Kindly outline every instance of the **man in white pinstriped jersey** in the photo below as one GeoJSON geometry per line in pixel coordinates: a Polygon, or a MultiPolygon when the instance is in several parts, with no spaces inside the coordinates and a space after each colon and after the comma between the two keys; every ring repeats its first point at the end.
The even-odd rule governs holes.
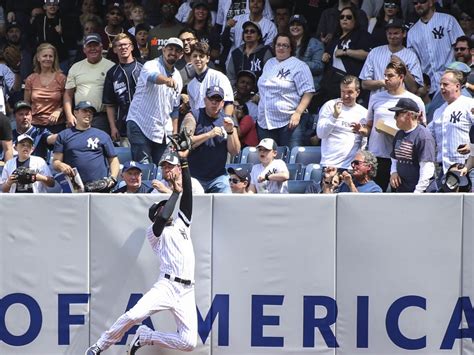
{"type": "Polygon", "coordinates": [[[181,75],[174,65],[181,55],[183,50],[183,44],[181,40],[173,37],[169,38],[163,50],[163,55],[155,59],[146,62],[141,71],[136,88],[135,94],[131,103],[127,117],[127,136],[130,142],[133,160],[142,163],[154,163],[158,165],[167,145],[166,136],[177,132],[180,100],[180,96],[183,86],[181,75]]]}
{"type": "Polygon", "coordinates": [[[435,5],[436,0],[413,0],[415,11],[420,18],[412,27],[408,32],[407,41],[407,48],[412,49],[417,55],[420,61],[423,73],[428,74],[431,80],[431,94],[438,90],[441,76],[445,69],[446,64],[454,61],[454,53],[452,47],[458,37],[464,35],[463,31],[455,18],[448,14],[436,12],[435,5]]]}
{"type": "Polygon", "coordinates": [[[111,328],[102,334],[98,341],[86,350],[85,355],[97,355],[121,340],[125,333],[136,324],[140,324],[144,319],[157,312],[170,309],[176,320],[178,332],[170,333],[155,331],[144,325],[139,326],[130,346],[129,355],[134,355],[138,349],[146,345],[156,345],[163,348],[175,349],[183,351],[191,351],[196,347],[198,334],[197,329],[197,316],[194,287],[194,275],[195,259],[192,241],[190,235],[190,228],[192,213],[192,193],[191,178],[188,166],[187,158],[189,151],[178,152],[182,173],[182,179],[178,174],[174,174],[170,179],[173,191],[169,199],[152,205],[149,211],[149,217],[153,222],[146,231],[146,236],[154,252],[160,258],[160,275],[157,282],[153,286],[137,303],[134,307],[118,318],[111,328]],[[177,217],[173,219],[172,215],[181,191],[182,195],[177,217]]]}
{"type": "Polygon", "coordinates": [[[414,51],[406,48],[402,43],[406,37],[406,28],[403,20],[396,18],[390,20],[385,27],[388,44],[373,48],[369,53],[359,76],[362,81],[362,88],[366,90],[370,90],[372,95],[385,89],[385,84],[384,75],[387,64],[393,60],[399,60],[403,61],[407,68],[407,75],[405,76],[404,83],[408,91],[415,93],[419,86],[423,86],[423,78],[420,63],[418,58],[414,51]]]}

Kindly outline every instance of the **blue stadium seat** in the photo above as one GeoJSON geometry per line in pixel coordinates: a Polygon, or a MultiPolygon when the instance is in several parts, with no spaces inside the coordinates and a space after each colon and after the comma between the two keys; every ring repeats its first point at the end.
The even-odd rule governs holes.
{"type": "Polygon", "coordinates": [[[153,180],[155,175],[156,167],[157,166],[153,163],[150,163],[146,164],[141,164],[142,172],[142,181],[145,180],[153,180]]]}
{"type": "Polygon", "coordinates": [[[319,164],[321,160],[321,146],[296,146],[291,149],[290,157],[288,163],[300,163],[304,165],[312,164],[319,164]]]}
{"type": "Polygon", "coordinates": [[[308,185],[313,184],[313,181],[297,180],[290,180],[286,183],[288,183],[288,192],[291,194],[304,194],[306,189],[308,185]]]}
{"type": "Polygon", "coordinates": [[[319,183],[321,181],[323,169],[322,168],[319,164],[308,164],[305,169],[304,175],[303,179],[307,181],[312,180],[319,183]]]}
{"type": "Polygon", "coordinates": [[[160,166],[156,166],[153,174],[153,179],[160,180],[162,179],[162,171],[160,166]]]}
{"type": "Polygon", "coordinates": [[[130,147],[115,147],[115,150],[117,154],[117,156],[120,162],[120,164],[124,164],[125,162],[130,161],[132,160],[132,156],[130,147]]]}
{"type": "Polygon", "coordinates": [[[294,163],[292,164],[288,163],[287,166],[288,169],[290,174],[289,180],[302,180],[303,167],[302,164],[298,163],[294,163]]]}
{"type": "MultiPolygon", "coordinates": [[[[247,163],[256,164],[260,163],[258,156],[258,152],[256,148],[257,147],[246,147],[241,151],[240,158],[240,163],[247,163]]],[[[276,158],[281,159],[287,162],[287,157],[289,152],[289,148],[286,146],[278,146],[277,149],[277,154],[276,158]]]]}

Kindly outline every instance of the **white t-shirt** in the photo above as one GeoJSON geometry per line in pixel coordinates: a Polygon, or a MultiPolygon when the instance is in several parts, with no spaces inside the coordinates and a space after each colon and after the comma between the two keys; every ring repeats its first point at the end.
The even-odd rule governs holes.
{"type": "Polygon", "coordinates": [[[317,134],[321,141],[321,153],[322,155],[320,164],[323,166],[331,166],[348,169],[357,151],[363,147],[366,143],[366,138],[352,132],[351,123],[358,123],[367,117],[367,109],[357,103],[351,107],[343,105],[341,113],[337,119],[333,116],[334,106],[341,99],[334,99],[325,103],[320,109],[317,127],[317,134]]]}
{"type": "MultiPolygon", "coordinates": [[[[52,176],[51,171],[43,158],[35,156],[30,156],[29,168],[34,170],[38,173],[45,176],[52,176]]],[[[16,169],[17,167],[17,158],[14,158],[7,161],[2,172],[1,180],[0,184],[4,184],[16,169]]],[[[41,182],[36,181],[30,186],[21,186],[26,189],[32,188],[33,193],[46,193],[47,191],[46,185],[41,182]]],[[[9,193],[15,193],[17,188],[17,184],[15,182],[11,187],[9,193]]]]}
{"type": "Polygon", "coordinates": [[[260,183],[258,181],[258,176],[263,175],[270,171],[274,172],[272,173],[288,172],[286,164],[283,160],[279,159],[274,159],[269,165],[265,167],[261,164],[256,164],[252,167],[251,174],[251,182],[255,187],[258,193],[288,193],[288,186],[287,181],[282,182],[274,181],[268,181],[266,180],[260,183]]]}

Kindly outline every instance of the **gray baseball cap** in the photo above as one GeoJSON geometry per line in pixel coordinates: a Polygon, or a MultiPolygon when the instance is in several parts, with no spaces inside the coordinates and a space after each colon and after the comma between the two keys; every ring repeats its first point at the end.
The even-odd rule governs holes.
{"type": "Polygon", "coordinates": [[[179,165],[179,159],[177,153],[173,151],[167,151],[169,152],[165,152],[165,153],[162,157],[159,163],[159,166],[162,166],[164,162],[167,162],[173,165],[179,165]]]}

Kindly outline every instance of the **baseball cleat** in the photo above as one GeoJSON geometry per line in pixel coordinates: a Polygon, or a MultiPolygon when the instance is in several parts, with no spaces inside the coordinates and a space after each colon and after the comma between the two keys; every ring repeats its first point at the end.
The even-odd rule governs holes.
{"type": "Polygon", "coordinates": [[[85,355],[99,355],[101,353],[101,349],[95,344],[94,344],[86,350],[85,355]]]}
{"type": "Polygon", "coordinates": [[[135,355],[137,350],[141,347],[142,347],[143,344],[141,344],[139,338],[141,334],[146,328],[146,326],[144,325],[140,325],[142,326],[139,326],[130,344],[129,353],[129,355],[135,355]]]}

